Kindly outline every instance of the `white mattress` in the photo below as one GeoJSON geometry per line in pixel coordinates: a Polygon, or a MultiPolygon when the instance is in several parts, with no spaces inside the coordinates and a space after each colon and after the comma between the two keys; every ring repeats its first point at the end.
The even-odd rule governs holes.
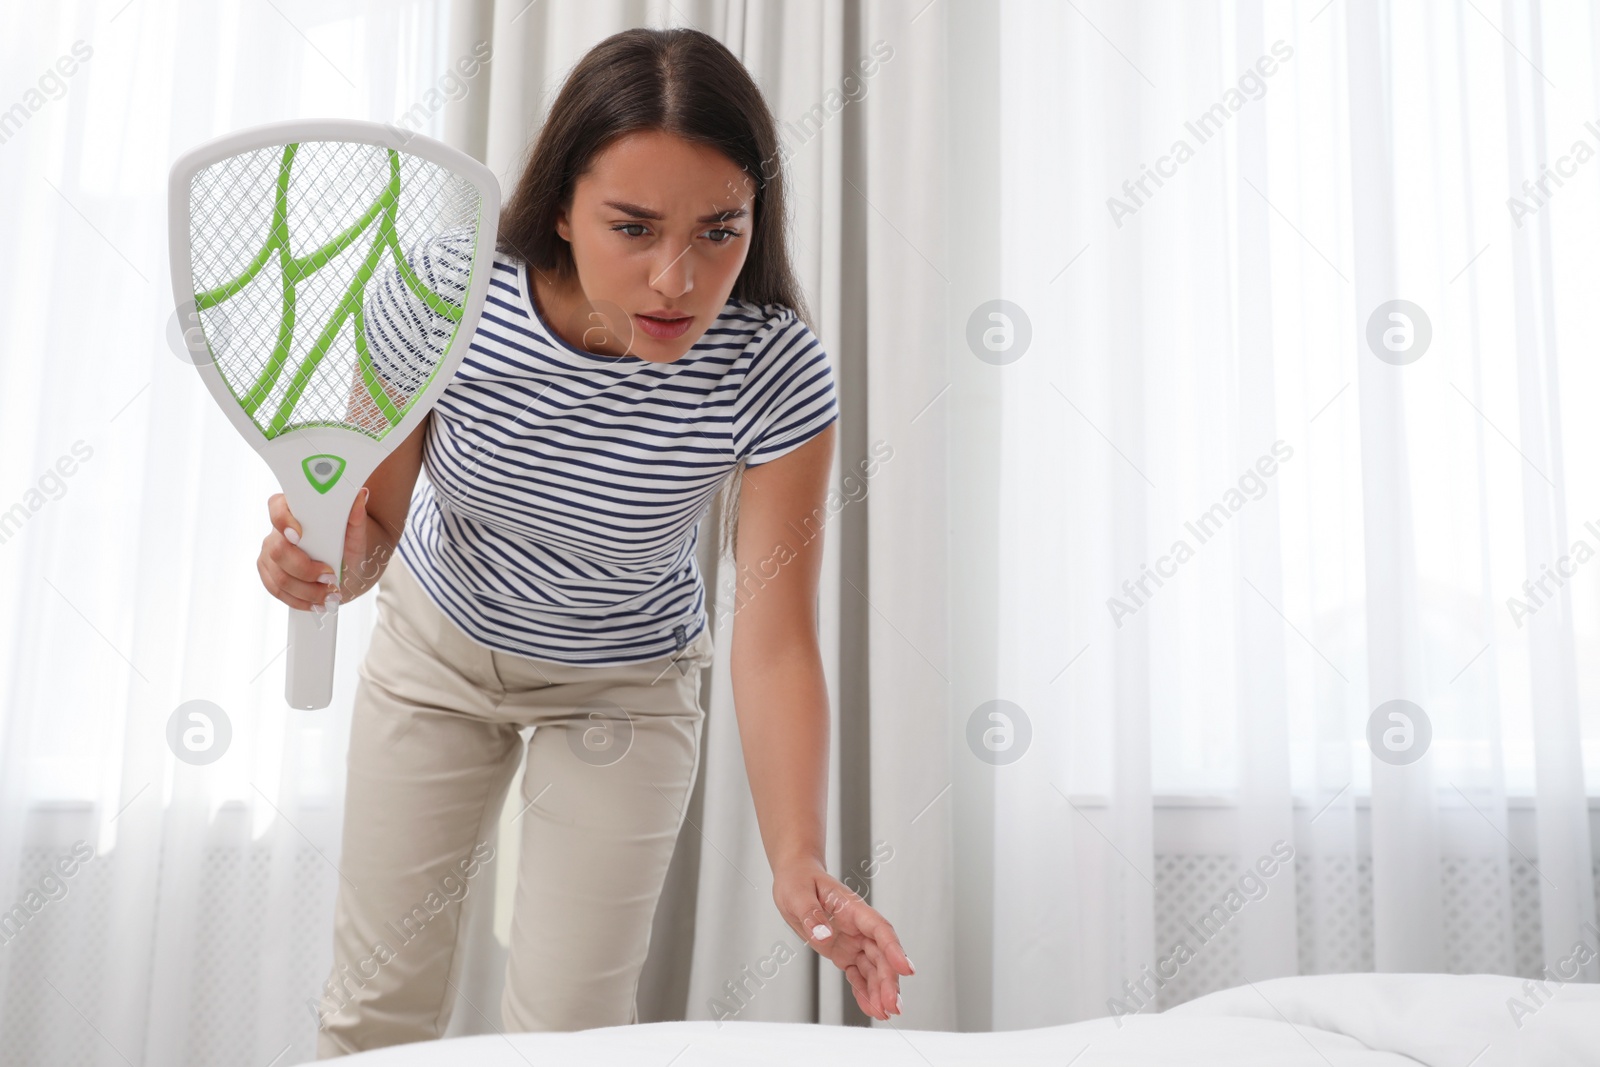
{"type": "Polygon", "coordinates": [[[580,1063],[585,1067],[649,1064],[688,1067],[814,1064],[832,1060],[896,1067],[977,1067],[981,1065],[1047,1065],[1059,1067],[1133,1067],[1180,1064],[1191,1067],[1412,1067],[1571,1067],[1600,1064],[1600,984],[1549,985],[1542,1003],[1529,996],[1521,979],[1490,975],[1344,974],[1267,980],[1201,997],[1164,1013],[1100,1019],[1051,1027],[988,1034],[917,1030],[899,1021],[870,1028],[778,1023],[699,1021],[643,1024],[567,1033],[488,1035],[403,1045],[341,1058],[352,1067],[525,1067],[530,1064],[580,1063]]]}

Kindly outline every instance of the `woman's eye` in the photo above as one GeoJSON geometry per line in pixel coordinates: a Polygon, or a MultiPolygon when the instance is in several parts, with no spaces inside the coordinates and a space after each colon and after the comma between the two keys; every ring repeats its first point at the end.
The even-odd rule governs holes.
{"type": "MultiPolygon", "coordinates": [[[[729,243],[740,235],[740,231],[723,228],[707,231],[707,235],[725,235],[720,238],[713,237],[712,244],[720,245],[729,243]]],[[[617,232],[624,232],[628,238],[639,238],[646,235],[643,233],[626,232],[634,229],[647,230],[648,226],[638,223],[625,223],[612,227],[617,232]]]]}

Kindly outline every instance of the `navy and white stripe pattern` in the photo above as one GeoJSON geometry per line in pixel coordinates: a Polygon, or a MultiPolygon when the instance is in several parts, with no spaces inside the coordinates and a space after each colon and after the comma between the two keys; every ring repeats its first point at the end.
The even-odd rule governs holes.
{"type": "MultiPolygon", "coordinates": [[[[625,664],[670,654],[697,637],[708,621],[696,555],[698,525],[721,481],[741,457],[752,467],[790,453],[838,418],[831,361],[813,333],[791,308],[731,300],[697,343],[672,364],[596,355],[569,346],[543,323],[531,299],[526,264],[497,252],[485,307],[461,366],[432,411],[423,462],[427,476],[415,493],[398,551],[433,600],[468,636],[493,649],[559,662],[599,666],[625,664]]],[[[446,241],[435,244],[419,272],[426,279],[457,277],[469,246],[446,241]]],[[[374,364],[392,383],[416,380],[402,350],[372,348],[374,364]]],[[[382,319],[386,309],[376,305],[367,312],[382,319]]]]}
{"type": "MultiPolygon", "coordinates": [[[[392,265],[370,283],[363,298],[367,349],[380,376],[406,399],[423,389],[446,354],[455,328],[454,321],[435,311],[405,283],[398,268],[392,265]]],[[[476,228],[418,239],[406,253],[407,265],[430,290],[460,307],[465,301],[470,282],[472,245],[476,228]]]]}

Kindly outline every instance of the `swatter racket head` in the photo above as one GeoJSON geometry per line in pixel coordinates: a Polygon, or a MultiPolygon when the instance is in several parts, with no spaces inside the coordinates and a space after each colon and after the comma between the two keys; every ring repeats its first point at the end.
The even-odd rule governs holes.
{"type": "Polygon", "coordinates": [[[186,345],[199,371],[242,436],[260,452],[280,438],[311,428],[336,426],[380,442],[416,423],[459,364],[488,290],[500,200],[498,182],[484,165],[439,142],[382,124],[347,119],[271,123],[215,139],[185,154],[173,165],[169,184],[173,288],[186,345]]]}
{"type": "MultiPolygon", "coordinates": [[[[210,394],[243,438],[272,466],[302,533],[301,547],[314,558],[341,570],[344,530],[356,494],[376,466],[419,425],[457,370],[480,318],[492,271],[501,190],[488,167],[438,141],[380,123],[329,119],[264,124],[204,143],[176,160],[169,177],[169,246],[173,289],[185,345],[210,394]]],[[[326,706],[332,671],[332,619],[291,611],[290,703],[301,708],[326,706]]]]}

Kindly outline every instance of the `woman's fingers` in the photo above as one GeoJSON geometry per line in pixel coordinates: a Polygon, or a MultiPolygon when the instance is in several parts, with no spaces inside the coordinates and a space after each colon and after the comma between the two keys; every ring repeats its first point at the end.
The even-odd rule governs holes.
{"type": "Polygon", "coordinates": [[[859,1007],[865,1014],[871,1014],[869,1003],[865,995],[864,986],[859,974],[854,967],[850,966],[844,969],[844,973],[850,985],[859,1007]]]}
{"type": "Polygon", "coordinates": [[[890,924],[874,909],[861,902],[836,913],[834,925],[840,929],[841,936],[853,941],[859,940],[861,947],[860,969],[868,983],[876,1002],[887,1012],[899,1013],[899,979],[902,974],[910,974],[912,968],[890,924]]]}
{"type": "Polygon", "coordinates": [[[821,872],[812,877],[775,887],[775,896],[789,907],[780,907],[786,918],[808,944],[844,971],[863,1013],[882,1021],[901,1013],[899,977],[913,971],[890,924],[861,898],[842,883],[821,872]]]}
{"type": "Polygon", "coordinates": [[[859,1006],[864,1013],[874,1018],[881,1018],[883,1014],[871,996],[867,983],[856,966],[852,964],[844,972],[851,985],[859,1006]]]}
{"type": "Polygon", "coordinates": [[[307,582],[287,576],[281,568],[272,562],[267,552],[263,552],[262,556],[258,557],[258,570],[265,588],[275,597],[289,606],[298,610],[311,610],[323,607],[326,597],[333,593],[334,586],[318,582],[307,582]]]}
{"type": "Polygon", "coordinates": [[[882,950],[870,939],[863,941],[863,953],[871,968],[867,976],[876,1001],[885,1012],[897,1011],[896,1000],[898,993],[897,976],[889,966],[882,950]]]}
{"type": "Polygon", "coordinates": [[[327,597],[335,591],[335,585],[319,582],[309,582],[286,575],[280,568],[274,573],[263,572],[263,581],[276,597],[299,610],[310,610],[324,606],[327,597]]]}
{"type": "Polygon", "coordinates": [[[787,870],[774,887],[775,902],[785,919],[800,935],[803,941],[825,957],[835,960],[841,967],[851,958],[848,954],[840,955],[839,927],[827,905],[827,896],[832,880],[824,871],[806,871],[797,873],[787,870]]]}
{"type": "Polygon", "coordinates": [[[816,885],[809,879],[792,879],[787,876],[774,884],[774,902],[783,918],[805,943],[826,957],[830,957],[835,943],[832,926],[819,903],[816,885]]]}
{"type": "Polygon", "coordinates": [[[313,604],[282,589],[283,581],[280,571],[274,566],[269,566],[267,554],[265,548],[257,561],[258,571],[263,585],[275,598],[297,610],[311,610],[313,604]]]}
{"type": "Polygon", "coordinates": [[[289,511],[285,497],[280,493],[268,498],[269,516],[275,531],[264,540],[258,567],[264,586],[277,598],[299,610],[309,610],[323,605],[328,595],[336,589],[336,583],[333,568],[314,559],[296,544],[300,536],[300,528],[289,511]]]}
{"type": "Polygon", "coordinates": [[[358,493],[348,520],[344,545],[344,559],[359,562],[366,560],[369,516],[366,509],[369,493],[368,487],[363,487],[358,493]]]}
{"type": "Polygon", "coordinates": [[[313,559],[303,550],[289,543],[280,534],[268,554],[281,573],[280,585],[283,590],[299,598],[319,601],[337,586],[336,576],[331,566],[313,559]]]}
{"type": "Polygon", "coordinates": [[[891,924],[878,913],[869,907],[862,907],[854,917],[856,927],[865,938],[873,942],[877,948],[881,949],[887,962],[897,974],[912,974],[914,970],[891,924]]]}
{"type": "Polygon", "coordinates": [[[822,907],[818,904],[801,917],[800,924],[808,942],[815,944],[825,955],[833,940],[833,930],[831,922],[822,907]]]}
{"type": "Polygon", "coordinates": [[[270,496],[268,501],[269,519],[274,529],[285,535],[292,545],[299,542],[300,529],[289,511],[285,495],[279,492],[270,496]]]}

